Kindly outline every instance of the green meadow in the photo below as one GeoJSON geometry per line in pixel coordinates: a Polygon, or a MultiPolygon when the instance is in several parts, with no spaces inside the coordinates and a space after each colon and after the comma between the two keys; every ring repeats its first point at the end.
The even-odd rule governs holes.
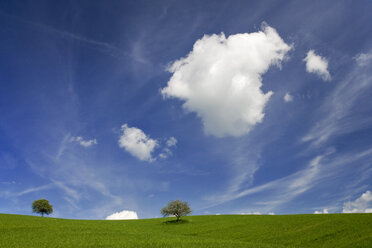
{"type": "Polygon", "coordinates": [[[282,215],[274,216],[262,215],[258,216],[250,215],[188,216],[180,222],[172,222],[173,218],[166,218],[135,220],[109,221],[103,220],[73,220],[43,217],[3,214],[0,214],[0,248],[65,247],[89,247],[93,248],[104,247],[217,247],[311,247],[372,247],[372,214],[337,214],[315,215],[282,215]]]}

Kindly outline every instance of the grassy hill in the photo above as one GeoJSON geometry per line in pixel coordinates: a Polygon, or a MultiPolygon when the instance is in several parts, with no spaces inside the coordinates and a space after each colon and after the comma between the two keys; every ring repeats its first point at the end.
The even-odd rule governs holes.
{"type": "Polygon", "coordinates": [[[104,247],[200,247],[235,247],[330,247],[372,247],[372,214],[339,214],[317,215],[249,216],[237,215],[205,216],[194,216],[186,217],[184,222],[180,223],[165,222],[173,218],[117,221],[93,220],[72,220],[30,216],[0,214],[0,247],[4,248],[61,247],[89,247],[93,248],[104,247]]]}

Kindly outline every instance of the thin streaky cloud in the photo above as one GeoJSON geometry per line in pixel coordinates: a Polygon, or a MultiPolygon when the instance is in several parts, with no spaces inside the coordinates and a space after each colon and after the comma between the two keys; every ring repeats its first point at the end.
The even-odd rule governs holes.
{"type": "Polygon", "coordinates": [[[335,175],[347,165],[351,164],[364,159],[371,157],[372,153],[372,148],[364,151],[337,157],[332,159],[328,158],[330,155],[334,154],[334,150],[327,151],[325,154],[317,156],[311,160],[305,168],[285,177],[274,180],[267,183],[243,190],[239,192],[209,196],[204,199],[208,202],[202,209],[206,209],[247,196],[259,193],[265,193],[265,197],[269,197],[270,201],[264,204],[268,211],[274,210],[278,207],[291,201],[296,197],[308,191],[319,184],[323,181],[335,175]],[[323,162],[324,159],[327,162],[323,162]]]}
{"type": "Polygon", "coordinates": [[[80,196],[78,192],[65,184],[59,181],[53,180],[52,181],[56,186],[60,188],[64,191],[65,191],[65,193],[76,200],[79,200],[80,198],[80,196]]]}
{"type": "Polygon", "coordinates": [[[23,18],[0,11],[0,15],[2,15],[24,23],[42,32],[48,33],[52,35],[56,35],[64,39],[74,40],[83,43],[93,45],[96,49],[106,53],[111,56],[120,58],[130,56],[127,52],[109,43],[95,40],[81,35],[63,30],[57,29],[51,26],[27,20],[23,18]]]}
{"type": "Polygon", "coordinates": [[[329,97],[326,98],[318,111],[321,115],[314,125],[302,139],[303,142],[310,142],[313,147],[323,144],[332,137],[345,134],[366,127],[370,126],[372,122],[372,118],[367,115],[357,116],[354,118],[350,118],[350,115],[353,115],[353,108],[361,97],[369,90],[371,90],[371,86],[372,78],[364,73],[359,67],[355,67],[354,69],[346,78],[339,82],[329,97]]]}
{"type": "Polygon", "coordinates": [[[17,193],[13,195],[17,197],[21,196],[31,193],[45,190],[49,189],[53,187],[53,184],[48,184],[46,185],[41,186],[37,187],[34,187],[28,188],[18,193],[17,193]]]}

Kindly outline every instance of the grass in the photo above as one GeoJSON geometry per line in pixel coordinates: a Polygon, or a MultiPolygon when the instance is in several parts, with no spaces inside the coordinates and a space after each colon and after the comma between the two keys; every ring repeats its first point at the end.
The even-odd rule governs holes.
{"type": "Polygon", "coordinates": [[[67,247],[75,248],[82,247],[98,248],[103,247],[181,247],[189,248],[196,247],[208,248],[231,247],[237,248],[242,247],[253,247],[257,248],[278,247],[372,247],[372,214],[343,214],[309,215],[256,216],[250,215],[191,216],[186,218],[181,222],[173,222],[171,218],[117,221],[93,220],[72,220],[30,216],[0,214],[0,248],[67,247]]]}

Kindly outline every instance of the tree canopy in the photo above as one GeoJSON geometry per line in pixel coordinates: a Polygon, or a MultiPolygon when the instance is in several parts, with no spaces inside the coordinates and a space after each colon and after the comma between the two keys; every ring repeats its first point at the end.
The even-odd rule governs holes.
{"type": "Polygon", "coordinates": [[[48,215],[52,213],[53,211],[53,207],[49,202],[48,200],[44,199],[38,199],[40,200],[35,200],[32,204],[32,209],[34,213],[40,213],[43,217],[45,213],[46,214],[48,215]]]}
{"type": "Polygon", "coordinates": [[[175,201],[171,201],[162,209],[161,210],[161,214],[164,216],[168,216],[172,215],[176,217],[178,222],[181,217],[191,213],[192,212],[187,202],[183,202],[180,200],[173,200],[175,201]]]}

